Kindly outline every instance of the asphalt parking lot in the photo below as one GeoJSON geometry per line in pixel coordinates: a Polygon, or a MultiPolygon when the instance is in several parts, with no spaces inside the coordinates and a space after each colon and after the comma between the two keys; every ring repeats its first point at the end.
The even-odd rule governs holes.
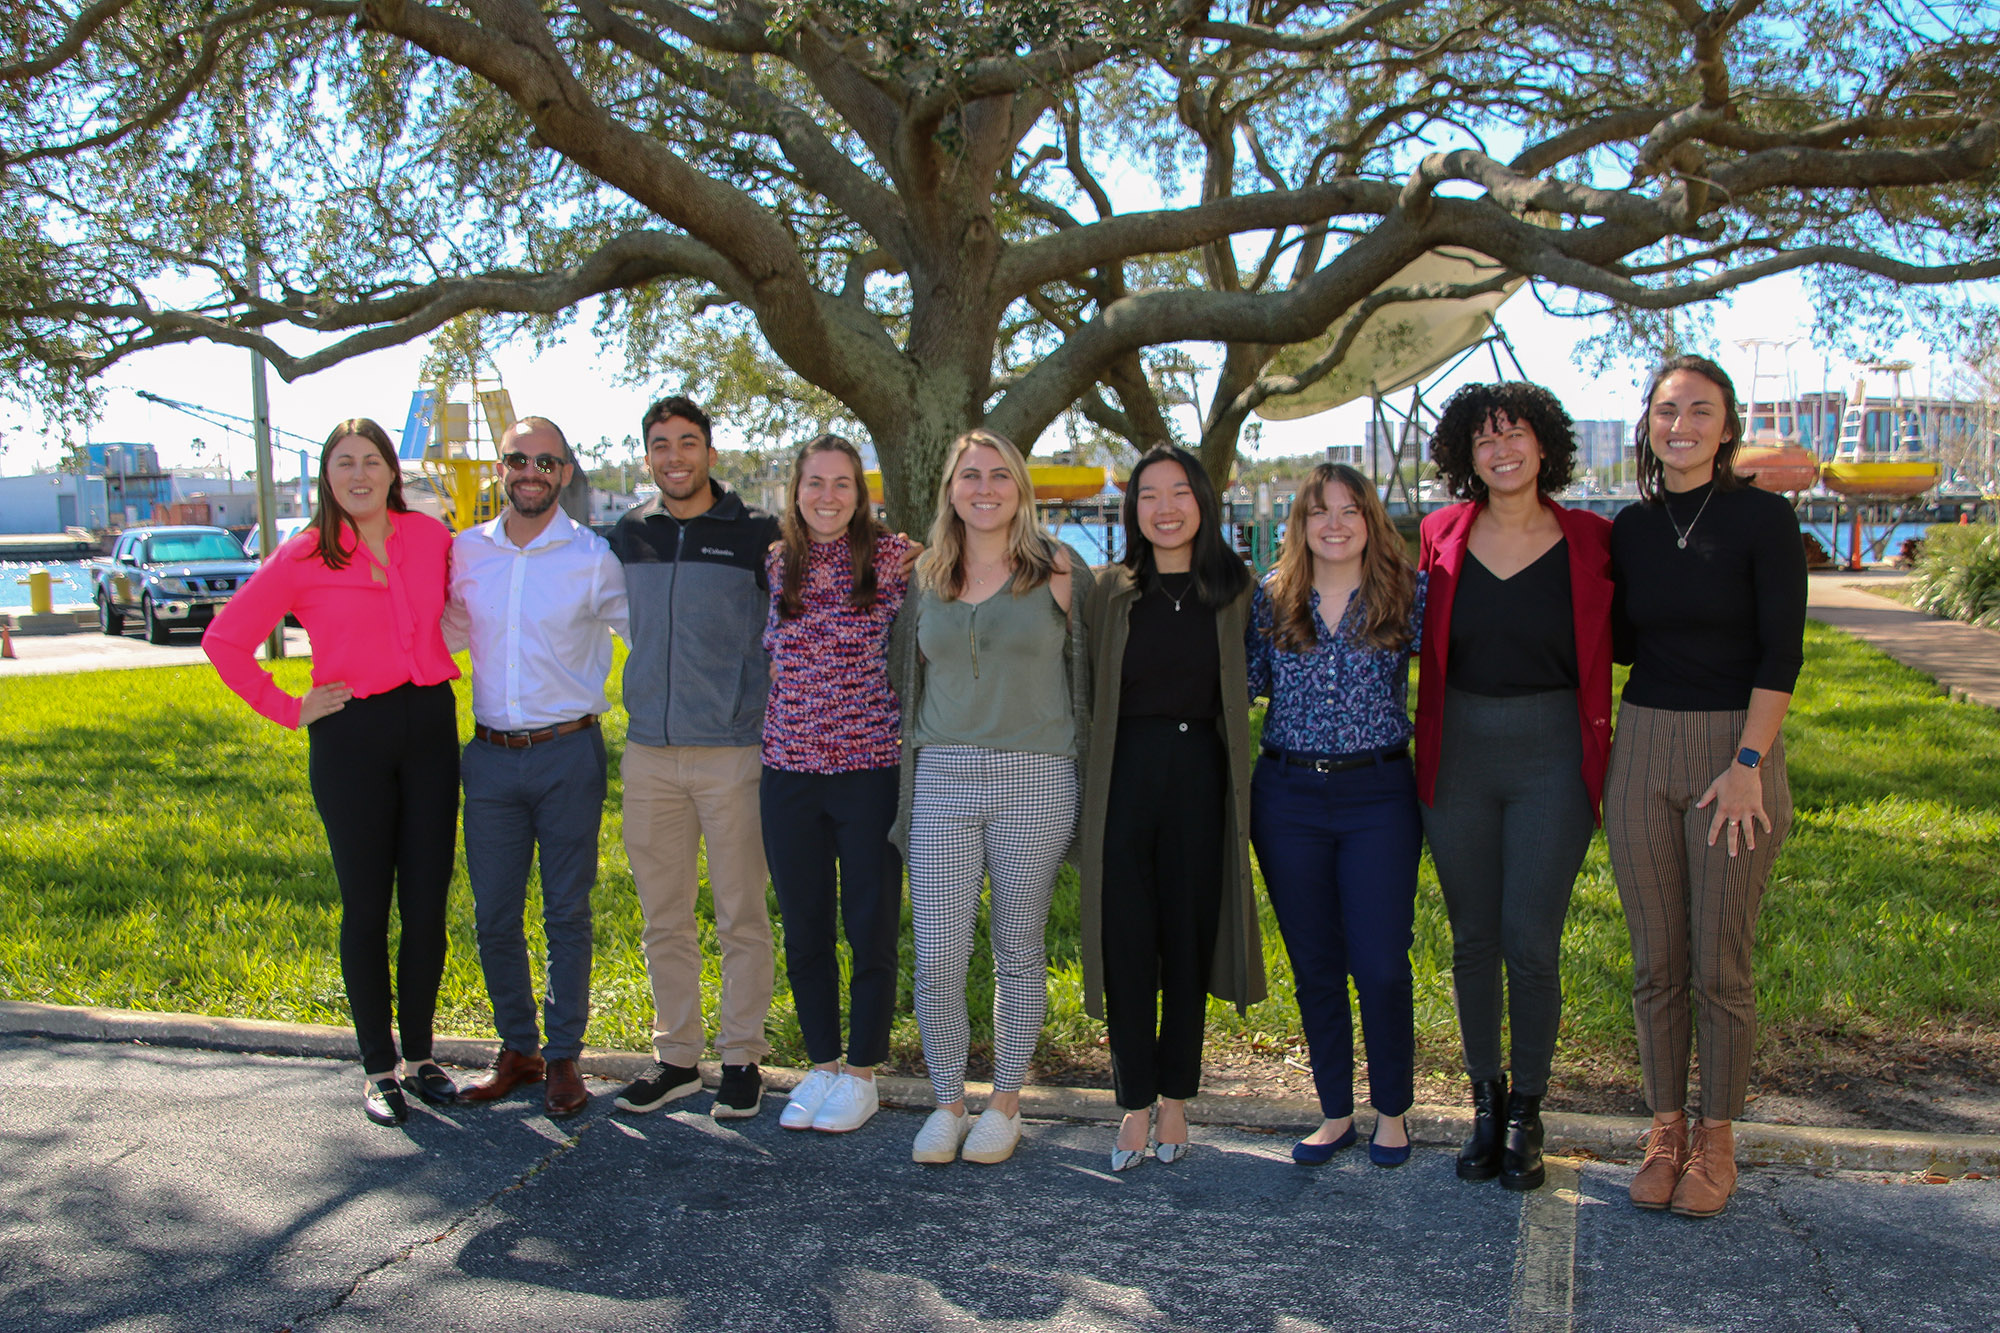
{"type": "Polygon", "coordinates": [[[1384,1171],[1355,1153],[1317,1170],[1291,1164],[1288,1135],[1200,1127],[1187,1161],[1110,1174],[1107,1125],[1035,1122],[1013,1162],[921,1168],[907,1160],[918,1114],[886,1110],[857,1134],[835,1137],[781,1131],[775,1095],[758,1118],[721,1125],[706,1116],[707,1093],[651,1117],[612,1114],[607,1082],[584,1117],[554,1125],[532,1097],[438,1114],[419,1108],[406,1128],[382,1130],[361,1117],[355,1067],[335,1061],[6,1036],[0,1046],[0,1327],[8,1330],[359,1329],[1043,1330],[1664,1329],[1990,1329],[2000,1322],[2000,1185],[1981,1179],[1926,1186],[1910,1176],[1772,1168],[1751,1171],[1730,1211],[1709,1223],[1636,1212],[1623,1199],[1630,1165],[1572,1162],[1542,1192],[1524,1197],[1456,1181],[1448,1149],[1422,1148],[1405,1168],[1384,1171]]]}

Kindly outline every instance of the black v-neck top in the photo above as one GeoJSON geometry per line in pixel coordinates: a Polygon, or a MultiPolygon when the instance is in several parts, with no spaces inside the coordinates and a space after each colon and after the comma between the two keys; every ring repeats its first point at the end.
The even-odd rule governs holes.
{"type": "Polygon", "coordinates": [[[1519,572],[1504,580],[1496,576],[1468,548],[1451,609],[1446,675],[1449,688],[1489,697],[1512,697],[1577,688],[1579,680],[1567,538],[1563,538],[1519,572]]]}

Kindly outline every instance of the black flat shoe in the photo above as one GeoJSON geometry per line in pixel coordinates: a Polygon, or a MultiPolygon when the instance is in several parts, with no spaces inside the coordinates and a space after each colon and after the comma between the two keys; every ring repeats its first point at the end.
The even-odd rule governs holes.
{"type": "Polygon", "coordinates": [[[429,1105],[440,1107],[452,1105],[458,1100],[458,1090],[452,1079],[434,1062],[426,1061],[417,1065],[414,1070],[403,1078],[401,1086],[429,1105]]]}
{"type": "Polygon", "coordinates": [[[408,1108],[402,1090],[393,1077],[385,1077],[364,1083],[364,1112],[371,1121],[386,1126],[396,1126],[407,1122],[408,1108]]]}

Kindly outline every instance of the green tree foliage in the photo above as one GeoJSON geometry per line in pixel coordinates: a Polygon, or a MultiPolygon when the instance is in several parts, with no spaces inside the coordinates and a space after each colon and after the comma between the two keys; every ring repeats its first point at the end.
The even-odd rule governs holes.
{"type": "Polygon", "coordinates": [[[1246,415],[1337,367],[1363,326],[1416,299],[1468,296],[1524,279],[1565,309],[1614,311],[1647,340],[1664,313],[1771,273],[1809,267],[1847,323],[1894,305],[1892,287],[1993,278],[2000,87],[1995,0],[1409,0],[1313,5],[1286,0],[845,0],[776,4],[723,0],[15,0],[0,53],[0,383],[57,410],[86,411],[90,378],[132,352],[202,338],[261,350],[287,379],[484,311],[489,336],[559,337],[580,301],[599,297],[597,333],[648,374],[703,386],[761,436],[788,437],[846,418],[879,449],[897,523],[920,531],[948,440],[978,422],[1031,444],[1060,421],[1074,444],[1170,439],[1176,402],[1193,402],[1210,471],[1227,476],[1246,415]],[[1405,265],[1441,247],[1491,260],[1471,281],[1397,286],[1405,265]],[[1316,339],[1311,354],[1275,369],[1281,350],[1316,339]],[[1222,367],[1189,387],[1193,362],[1222,367]]]}

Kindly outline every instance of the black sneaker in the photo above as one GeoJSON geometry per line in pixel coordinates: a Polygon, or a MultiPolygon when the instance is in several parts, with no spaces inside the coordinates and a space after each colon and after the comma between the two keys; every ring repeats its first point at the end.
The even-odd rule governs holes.
{"type": "Polygon", "coordinates": [[[759,1067],[754,1064],[723,1064],[719,1088],[710,1112],[715,1119],[754,1117],[760,1109],[763,1092],[763,1083],[759,1067]]]}
{"type": "Polygon", "coordinates": [[[618,1109],[636,1113],[650,1112],[669,1102],[699,1091],[702,1085],[698,1070],[693,1067],[655,1063],[649,1071],[627,1086],[613,1103],[618,1109]]]}

